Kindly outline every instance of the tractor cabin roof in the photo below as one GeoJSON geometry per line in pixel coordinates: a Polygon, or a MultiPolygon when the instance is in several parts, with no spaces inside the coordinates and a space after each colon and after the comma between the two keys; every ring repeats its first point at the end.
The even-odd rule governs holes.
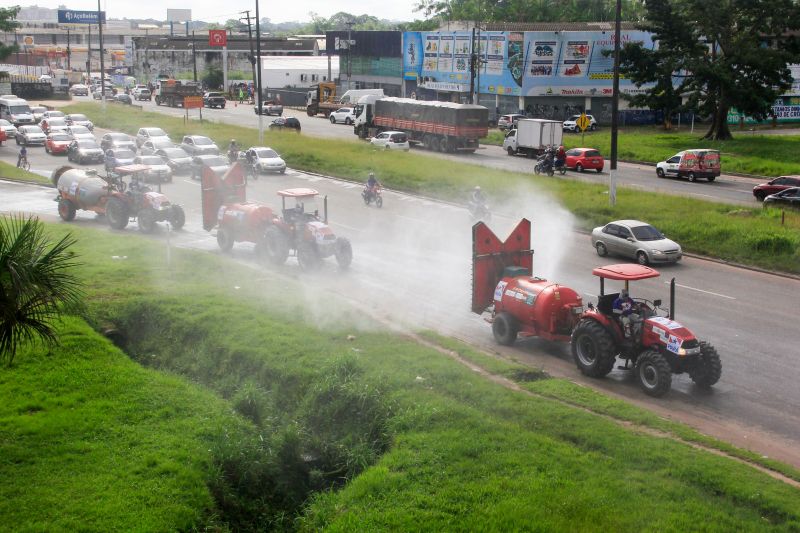
{"type": "Polygon", "coordinates": [[[592,273],[596,276],[607,279],[617,280],[632,281],[657,277],[661,274],[654,269],[646,266],[635,264],[614,264],[595,268],[592,273]]]}
{"type": "Polygon", "coordinates": [[[278,191],[277,195],[284,197],[300,198],[307,197],[311,197],[315,196],[319,194],[317,190],[312,189],[308,188],[294,188],[292,189],[287,189],[278,191]]]}

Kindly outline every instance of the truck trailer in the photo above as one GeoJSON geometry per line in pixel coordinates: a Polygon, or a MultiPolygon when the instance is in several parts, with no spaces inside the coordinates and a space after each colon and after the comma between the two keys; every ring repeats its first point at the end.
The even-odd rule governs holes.
{"type": "Polygon", "coordinates": [[[520,154],[530,157],[535,157],[542,154],[549,147],[557,147],[562,144],[563,131],[561,122],[541,119],[519,119],[516,124],[516,128],[509,131],[506,135],[502,146],[510,156],[520,154]]]}
{"type": "Polygon", "coordinates": [[[433,101],[424,101],[402,98],[377,98],[368,95],[361,98],[357,107],[354,133],[360,137],[365,139],[384,131],[400,131],[406,133],[410,143],[416,145],[423,145],[431,150],[445,152],[463,152],[474,153],[479,145],[479,139],[488,136],[488,109],[478,105],[433,101]]]}
{"type": "Polygon", "coordinates": [[[155,93],[155,101],[157,105],[167,105],[171,107],[183,107],[185,97],[197,96],[202,97],[203,93],[201,86],[195,82],[182,82],[178,80],[170,79],[165,80],[160,80],[155,93]]]}

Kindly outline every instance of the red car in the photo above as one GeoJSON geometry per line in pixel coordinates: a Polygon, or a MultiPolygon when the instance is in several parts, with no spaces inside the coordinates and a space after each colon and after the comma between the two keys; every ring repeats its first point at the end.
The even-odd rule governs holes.
{"type": "Polygon", "coordinates": [[[591,148],[576,148],[566,151],[566,167],[570,169],[574,169],[579,172],[583,172],[586,169],[594,169],[599,173],[603,170],[604,164],[604,159],[598,150],[591,148]]]}
{"type": "Polygon", "coordinates": [[[0,129],[0,146],[2,146],[2,143],[7,140],[7,136],[4,130],[2,129],[0,129]]]}
{"type": "Polygon", "coordinates": [[[62,132],[55,132],[48,135],[45,142],[45,149],[47,153],[56,154],[66,153],[70,144],[73,139],[69,134],[62,132]]]}
{"type": "Polygon", "coordinates": [[[753,195],[757,200],[762,201],[768,196],[782,191],[789,188],[796,187],[800,187],[800,176],[781,176],[766,183],[760,184],[753,188],[753,195]]]}

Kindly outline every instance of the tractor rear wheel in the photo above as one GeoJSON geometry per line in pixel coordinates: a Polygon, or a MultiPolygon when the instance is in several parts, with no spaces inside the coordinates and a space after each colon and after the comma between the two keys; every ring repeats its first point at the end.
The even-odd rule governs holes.
{"type": "Polygon", "coordinates": [[[234,244],[234,236],[231,230],[227,228],[223,227],[219,227],[217,233],[217,241],[221,251],[226,252],[230,252],[234,244]]]}
{"type": "Polygon", "coordinates": [[[151,233],[155,230],[156,224],[156,215],[155,211],[151,208],[144,208],[138,212],[137,217],[138,226],[140,230],[145,233],[151,233]]]}
{"type": "Polygon", "coordinates": [[[185,214],[181,206],[173,205],[169,218],[170,226],[175,230],[180,230],[184,226],[185,222],[185,214]]]}
{"type": "Polygon", "coordinates": [[[516,341],[519,327],[516,320],[513,316],[505,312],[501,312],[496,315],[492,324],[492,331],[495,338],[498,343],[505,346],[511,345],[516,341]]]}
{"type": "Polygon", "coordinates": [[[63,198],[59,200],[58,207],[58,211],[60,216],[63,220],[68,222],[74,220],[76,214],[76,210],[75,206],[72,201],[63,198]]]}
{"type": "Polygon", "coordinates": [[[578,369],[585,375],[598,378],[606,376],[613,368],[616,358],[616,352],[612,336],[600,323],[591,319],[584,319],[579,322],[572,334],[571,345],[573,356],[578,369]]]}
{"type": "Polygon", "coordinates": [[[719,379],[721,375],[721,363],[720,358],[714,346],[709,343],[700,341],[700,352],[698,363],[688,372],[691,378],[697,386],[704,388],[708,388],[715,384],[719,379]]]}
{"type": "Polygon", "coordinates": [[[297,252],[297,258],[302,270],[309,272],[317,270],[320,266],[322,261],[314,244],[309,242],[302,242],[298,245],[297,252]]]}
{"type": "Polygon", "coordinates": [[[341,270],[345,270],[348,269],[352,262],[353,255],[351,243],[347,238],[339,237],[336,242],[334,252],[337,262],[341,270]]]}
{"type": "Polygon", "coordinates": [[[284,264],[290,252],[290,248],[288,240],[285,234],[277,226],[269,226],[266,230],[259,250],[263,259],[267,260],[276,265],[280,265],[284,264]]]}
{"type": "Polygon", "coordinates": [[[110,198],[106,206],[106,216],[110,226],[114,229],[120,230],[125,228],[129,221],[129,214],[127,205],[117,198],[110,198]]]}
{"type": "Polygon", "coordinates": [[[644,392],[649,395],[655,397],[661,397],[671,389],[672,371],[670,365],[664,356],[656,350],[647,350],[640,354],[636,363],[635,371],[641,387],[644,392]]]}

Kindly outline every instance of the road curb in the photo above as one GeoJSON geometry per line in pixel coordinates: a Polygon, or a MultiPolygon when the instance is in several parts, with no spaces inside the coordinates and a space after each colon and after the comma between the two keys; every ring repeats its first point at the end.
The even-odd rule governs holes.
{"type": "Polygon", "coordinates": [[[0,176],[0,181],[12,183],[21,183],[29,185],[39,186],[45,188],[55,188],[55,185],[48,183],[47,184],[28,180],[23,179],[19,179],[9,178],[2,176],[0,176]]]}

